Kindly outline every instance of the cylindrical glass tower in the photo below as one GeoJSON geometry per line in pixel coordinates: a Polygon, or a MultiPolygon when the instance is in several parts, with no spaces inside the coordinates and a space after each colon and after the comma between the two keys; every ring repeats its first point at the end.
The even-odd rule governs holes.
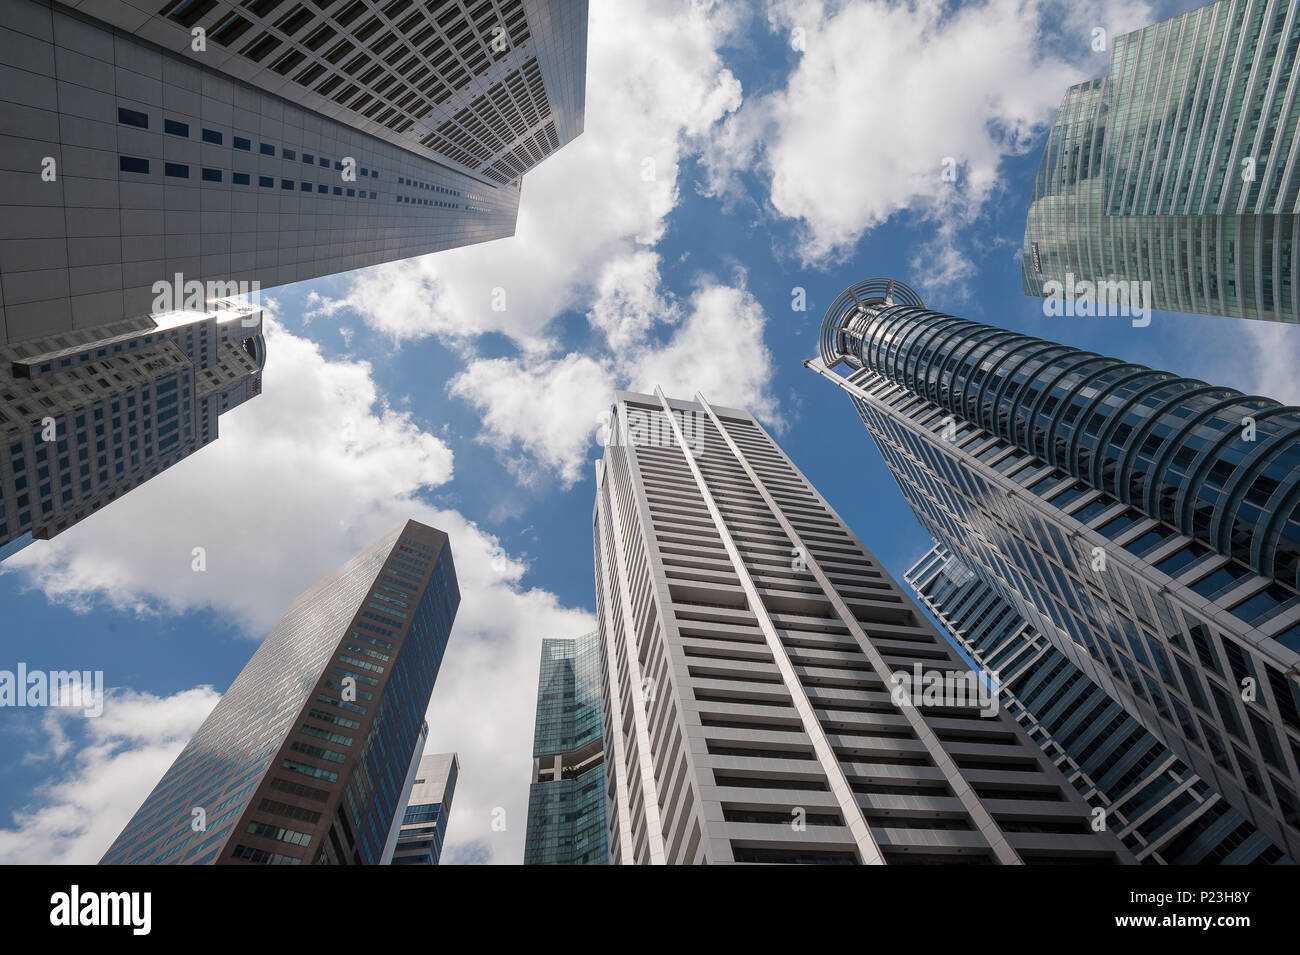
{"type": "Polygon", "coordinates": [[[1300,410],[1274,401],[929,310],[910,287],[890,279],[871,279],[848,288],[828,310],[820,332],[821,356],[829,367],[842,360],[857,368],[866,368],[1133,506],[1263,574],[1295,587],[1300,566],[1300,410]]]}

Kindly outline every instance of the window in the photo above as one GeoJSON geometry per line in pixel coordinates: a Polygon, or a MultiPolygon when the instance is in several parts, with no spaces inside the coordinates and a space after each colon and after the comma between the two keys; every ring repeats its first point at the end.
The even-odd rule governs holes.
{"type": "Polygon", "coordinates": [[[223,134],[217,131],[204,128],[201,133],[202,141],[218,145],[223,145],[223,134]]]}
{"type": "Polygon", "coordinates": [[[218,183],[222,182],[222,174],[221,170],[209,168],[203,168],[201,176],[203,181],[217,182],[218,183]]]}
{"type": "Polygon", "coordinates": [[[329,168],[329,160],[322,156],[319,160],[319,165],[323,168],[329,168]]]}
{"type": "Polygon", "coordinates": [[[189,178],[189,168],[187,164],[169,163],[165,163],[164,170],[165,176],[177,178],[189,178]]]}
{"type": "Polygon", "coordinates": [[[237,185],[250,185],[250,179],[249,174],[235,172],[237,173],[232,173],[232,182],[237,185]]]}
{"type": "Polygon", "coordinates": [[[224,45],[229,45],[245,33],[251,27],[251,22],[238,14],[232,14],[213,29],[210,34],[211,38],[224,45]]]}
{"type": "Polygon", "coordinates": [[[294,181],[290,179],[281,179],[281,188],[286,190],[290,190],[294,189],[294,181]]]}
{"type": "Polygon", "coordinates": [[[234,148],[246,151],[251,151],[251,143],[249,139],[237,136],[233,136],[233,144],[234,148]]]}
{"type": "Polygon", "coordinates": [[[119,119],[119,123],[134,126],[141,128],[148,128],[148,117],[145,113],[125,108],[119,108],[118,113],[119,119]]]}
{"type": "Polygon", "coordinates": [[[1203,545],[1193,542],[1175,552],[1155,565],[1157,569],[1171,577],[1176,578],[1182,570],[1210,554],[1211,550],[1203,545]]]}
{"type": "Polygon", "coordinates": [[[259,187],[271,188],[274,187],[274,179],[270,176],[259,176],[259,187]]]}
{"type": "Polygon", "coordinates": [[[287,160],[292,160],[296,161],[296,151],[286,148],[282,150],[283,158],[287,160]]]}
{"type": "Polygon", "coordinates": [[[312,183],[303,181],[300,186],[302,192],[312,192],[312,183]]]}
{"type": "Polygon", "coordinates": [[[315,159],[313,155],[311,154],[304,153],[302,157],[302,163],[310,165],[314,165],[315,159]]]}
{"type": "Polygon", "coordinates": [[[188,124],[173,120],[165,119],[164,124],[164,129],[167,134],[180,136],[188,138],[189,134],[189,128],[188,124]]]}
{"type": "Polygon", "coordinates": [[[216,0],[177,0],[164,9],[165,15],[179,22],[187,28],[192,26],[216,5],[216,0]]]}
{"type": "Polygon", "coordinates": [[[120,171],[145,174],[149,173],[149,160],[141,158],[121,156],[119,159],[119,165],[120,171]]]}
{"type": "Polygon", "coordinates": [[[328,187],[322,184],[317,186],[317,190],[318,194],[324,194],[328,193],[328,187]]]}
{"type": "Polygon", "coordinates": [[[265,143],[260,143],[260,151],[262,155],[275,156],[275,151],[273,145],[265,143]]]}

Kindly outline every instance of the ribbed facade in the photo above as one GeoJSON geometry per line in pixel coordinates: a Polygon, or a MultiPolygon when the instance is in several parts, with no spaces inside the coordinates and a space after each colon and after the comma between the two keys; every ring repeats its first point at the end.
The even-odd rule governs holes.
{"type": "Polygon", "coordinates": [[[299,597],[269,635],[105,854],[100,864],[378,864],[382,859],[394,821],[402,811],[407,770],[423,737],[424,717],[460,598],[446,534],[410,520],[299,597]]]}
{"type": "Polygon", "coordinates": [[[1295,133],[1300,116],[1296,55],[1300,34],[1297,5],[1281,0],[1223,0],[1112,40],[1109,75],[1069,89],[1047,139],[1026,224],[1022,263],[1024,291],[1032,296],[1061,295],[1047,283],[1150,282],[1150,306],[1165,310],[1292,322],[1300,320],[1295,255],[1300,246],[1300,150],[1295,133]]]}
{"type": "Polygon", "coordinates": [[[829,364],[839,355],[1059,469],[1197,540],[1289,589],[1278,597],[1282,606],[1293,599],[1300,570],[1300,409],[1070,347],[927,310],[917,302],[859,307],[852,289],[834,303],[821,358],[829,364]]]}
{"type": "Polygon", "coordinates": [[[910,288],[888,279],[854,285],[829,309],[821,332],[822,355],[806,364],[847,392],[923,528],[1015,606],[1018,613],[1291,857],[1300,845],[1300,694],[1300,603],[1295,588],[1298,411],[1272,402],[927,310],[910,288]]]}
{"type": "Polygon", "coordinates": [[[708,404],[619,392],[604,458],[599,463],[593,524],[598,625],[604,659],[603,704],[611,862],[618,864],[709,863],[831,863],[854,864],[1132,862],[1112,833],[1091,830],[1087,807],[1010,716],[946,696],[920,700],[900,693],[899,675],[922,672],[943,678],[975,676],[749,414],[708,404]]]}
{"type": "Polygon", "coordinates": [[[571,865],[606,864],[608,858],[601,700],[601,647],[595,632],[572,639],[543,639],[541,655],[534,742],[533,780],[530,786],[524,861],[526,865],[554,864],[571,865]]]}
{"type": "Polygon", "coordinates": [[[0,561],[33,541],[53,537],[218,438],[218,416],[260,394],[266,354],[260,309],[211,302],[206,311],[175,311],[0,347],[0,447],[8,450],[0,455],[0,561]]]}
{"type": "Polygon", "coordinates": [[[920,599],[965,651],[1001,687],[1004,705],[1092,807],[1105,809],[1108,824],[1138,859],[1145,864],[1289,864],[1291,860],[1182,762],[1016,613],[1008,601],[938,544],[904,575],[920,599]]]}

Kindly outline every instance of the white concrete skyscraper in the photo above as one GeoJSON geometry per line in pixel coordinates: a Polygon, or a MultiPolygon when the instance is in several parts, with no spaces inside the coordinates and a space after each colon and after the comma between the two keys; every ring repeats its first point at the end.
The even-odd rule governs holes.
{"type": "Polygon", "coordinates": [[[582,132],[587,8],[585,0],[310,0],[98,0],[63,4],[46,0],[0,0],[0,345],[149,314],[157,281],[256,282],[263,288],[512,235],[524,172],[582,132]]]}
{"type": "Polygon", "coordinates": [[[1131,862],[1133,858],[1110,831],[1093,831],[1086,805],[1010,716],[986,705],[969,669],[749,413],[708,404],[619,392],[598,469],[593,523],[598,623],[602,652],[610,863],[842,863],[847,864],[1131,862]]]}

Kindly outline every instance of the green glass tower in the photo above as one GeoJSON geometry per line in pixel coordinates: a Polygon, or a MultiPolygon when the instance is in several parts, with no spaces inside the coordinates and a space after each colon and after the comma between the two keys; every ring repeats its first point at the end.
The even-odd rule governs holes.
{"type": "Polygon", "coordinates": [[[1294,250],[1300,241],[1300,219],[1295,215],[1300,189],[1300,153],[1295,134],[1300,110],[1295,63],[1300,37],[1300,7],[1277,0],[1221,0],[1208,6],[1113,39],[1109,75],[1069,88],[1046,143],[1026,224],[1022,268],[1025,294],[1072,302],[1088,287],[1095,304],[1124,305],[1127,295],[1144,293],[1143,306],[1165,310],[1285,322],[1300,321],[1295,292],[1294,250]]]}
{"type": "Polygon", "coordinates": [[[543,639],[535,727],[533,781],[530,788],[524,864],[606,865],[607,848],[599,636],[595,632],[573,639],[543,639]]]}

